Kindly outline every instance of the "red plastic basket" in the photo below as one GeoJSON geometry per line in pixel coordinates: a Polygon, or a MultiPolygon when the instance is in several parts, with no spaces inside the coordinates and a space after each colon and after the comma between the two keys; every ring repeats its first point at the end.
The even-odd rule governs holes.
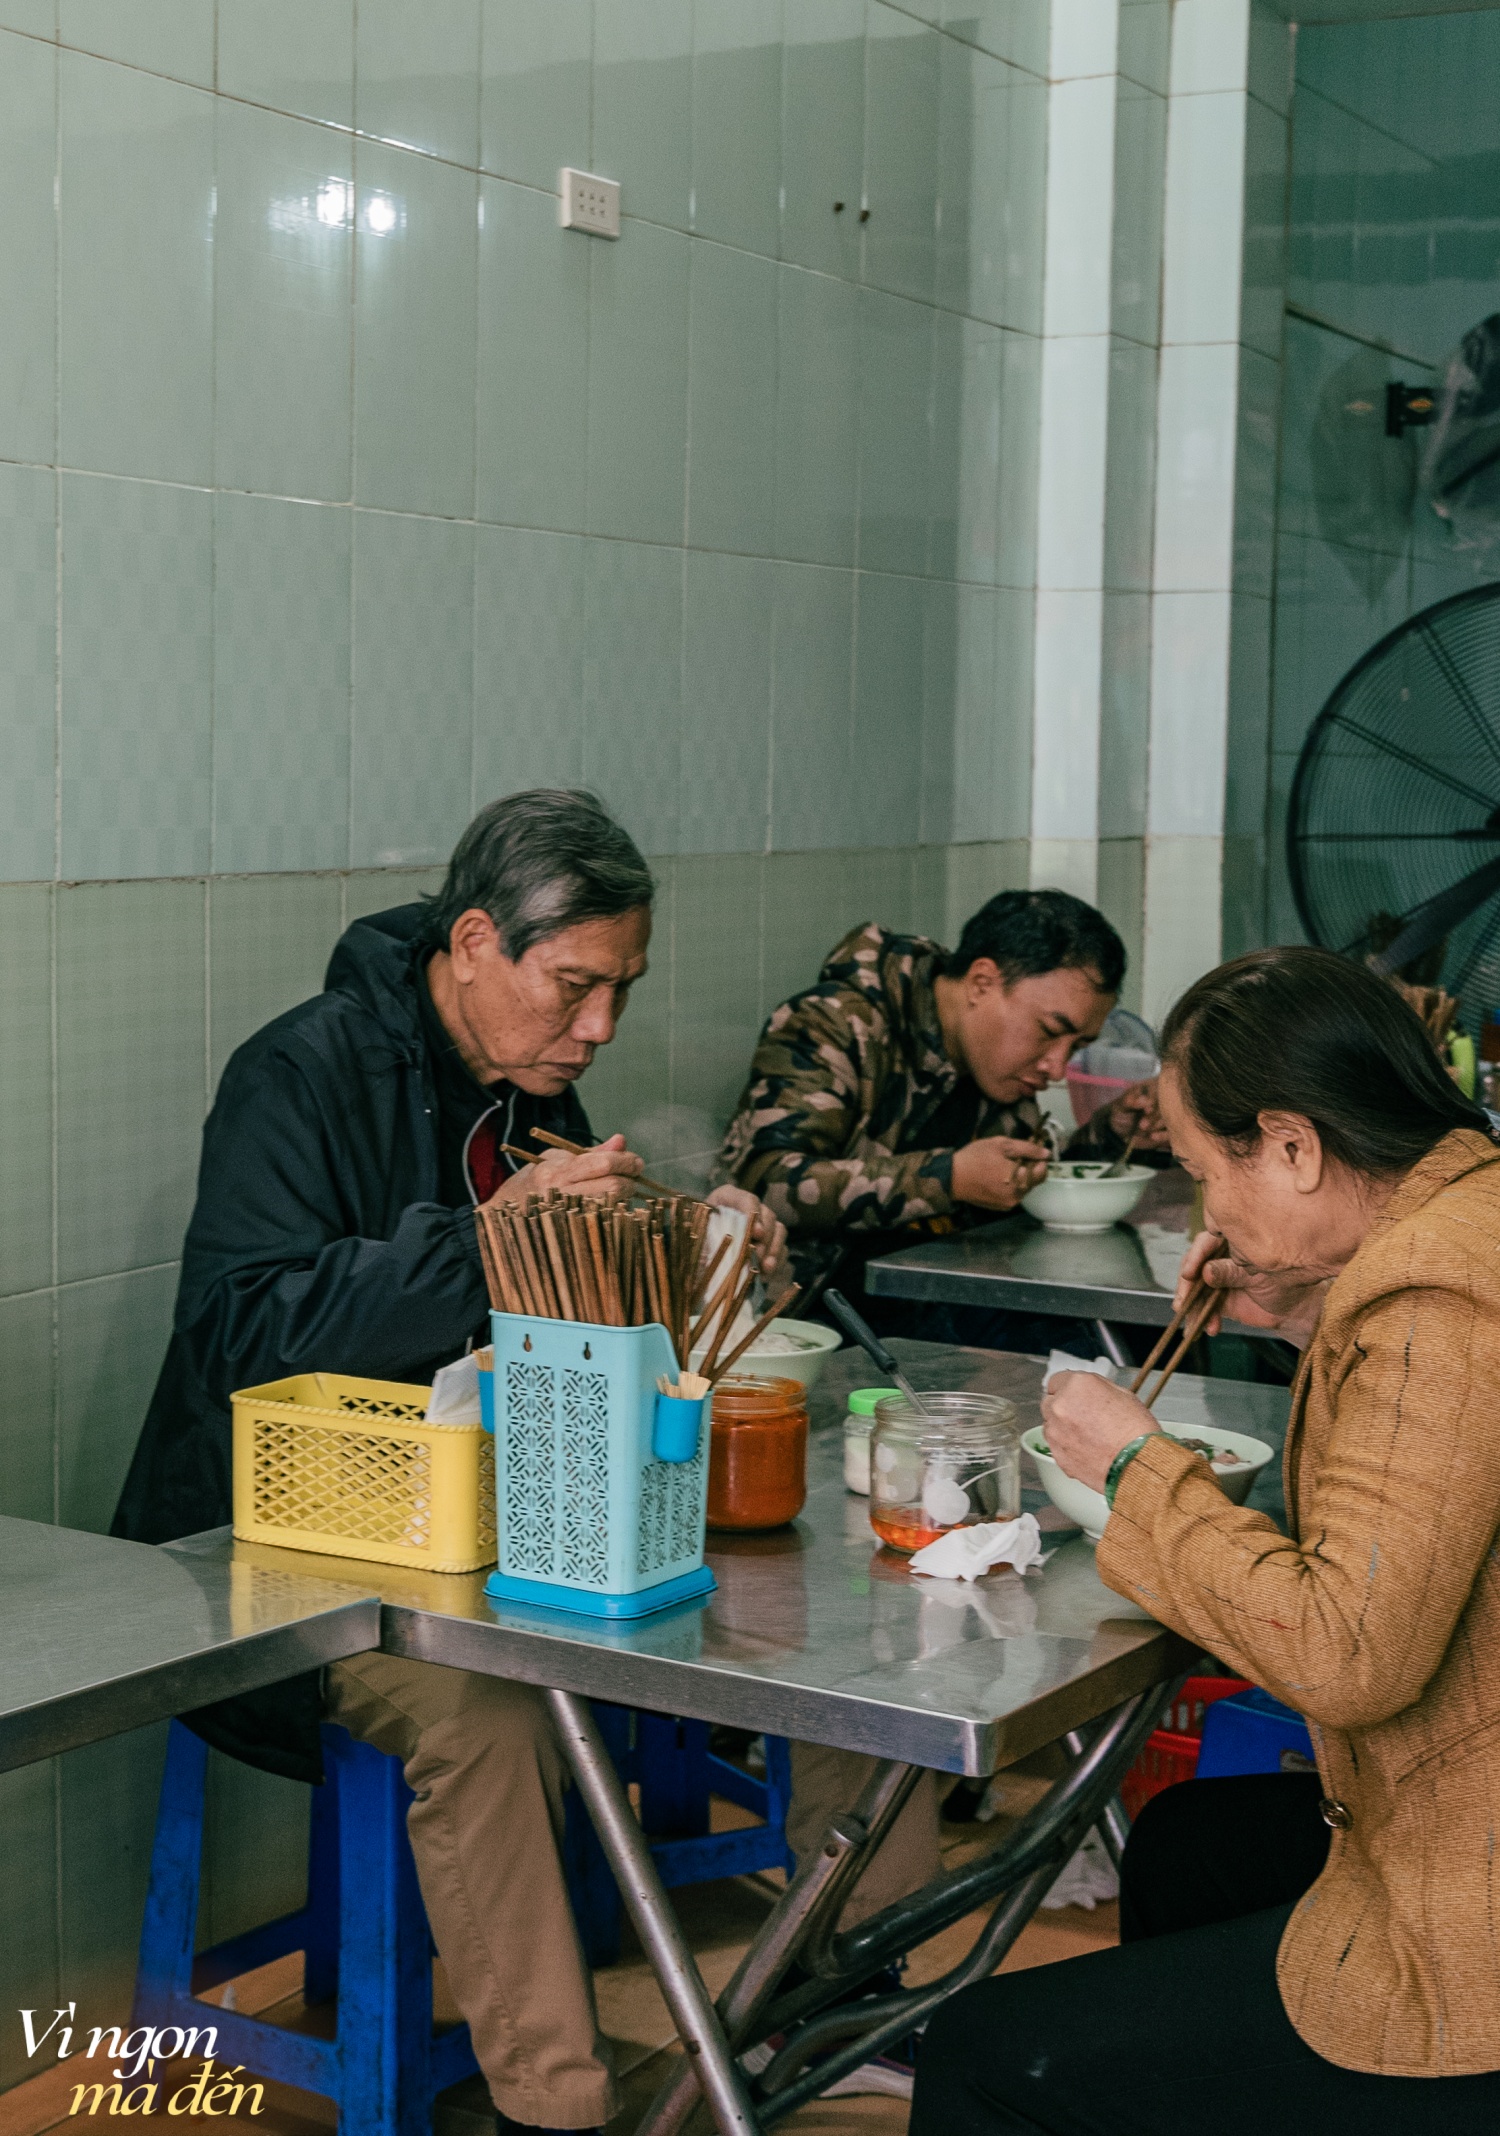
{"type": "Polygon", "coordinates": [[[1230,1677],[1188,1677],[1165,1716],[1166,1725],[1155,1730],[1121,1783],[1120,1795],[1127,1813],[1133,1821],[1148,1800],[1168,1787],[1195,1777],[1205,1712],[1217,1700],[1251,1688],[1247,1680],[1230,1677]]]}

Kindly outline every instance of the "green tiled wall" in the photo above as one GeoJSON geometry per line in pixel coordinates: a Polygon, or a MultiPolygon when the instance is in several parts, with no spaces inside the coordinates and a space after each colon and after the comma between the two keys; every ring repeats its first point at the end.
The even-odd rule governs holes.
{"type": "MultiPolygon", "coordinates": [[[[477,803],[527,784],[590,783],[658,858],[662,889],[653,970],[586,1093],[600,1127],[628,1126],[655,1163],[698,1177],[740,1084],[758,1021],[854,921],[873,915],[946,933],[993,888],[1025,881],[1047,0],[425,0],[0,0],[0,732],[7,773],[0,795],[0,1348],[4,1511],[97,1527],[107,1523],[165,1343],[203,1113],[230,1051],[270,1016],[314,991],[341,926],[426,888],[477,803]],[[564,162],[621,178],[626,234],[613,246],[558,229],[554,188],[564,162]]],[[[124,2017],[163,1737],[154,1729],[5,1780],[8,2008],[76,1997],[92,2022],[124,2017]]],[[[296,1895],[303,1794],[216,1761],[203,1933],[221,1936],[296,1895]]],[[[11,2030],[0,2035],[0,2085],[25,2075],[11,2030]]]]}
{"type": "Polygon", "coordinates": [[[216,47],[207,0],[67,0],[56,44],[47,9],[9,10],[0,29],[0,147],[8,207],[0,242],[0,606],[11,642],[0,717],[15,773],[0,811],[0,880],[135,878],[438,862],[477,801],[525,779],[587,778],[656,850],[744,851],[924,838],[914,765],[936,765],[973,715],[953,677],[951,616],[961,611],[980,714],[1016,740],[981,756],[961,746],[939,805],[963,839],[1011,835],[1025,769],[1021,628],[996,596],[1030,590],[1045,84],[1033,67],[1043,0],[932,19],[873,0],[450,0],[429,10],[341,1],[223,0],[216,47]],[[820,765],[846,738],[889,759],[891,793],[836,780],[813,819],[776,821],[782,705],[820,765]],[[559,231],[551,188],[564,154],[620,173],[627,225],[619,246],[559,231]],[[740,635],[777,643],[725,696],[699,652],[740,635]],[[848,672],[789,624],[814,607],[847,637],[848,672]]]}
{"type": "Polygon", "coordinates": [[[1496,269],[1490,202],[1500,181],[1500,128],[1488,87],[1500,62],[1500,14],[1481,12],[1301,28],[1296,40],[1283,409],[1278,487],[1269,798],[1270,888],[1264,940],[1301,939],[1284,863],[1284,825],[1297,756],[1312,720],[1353,662],[1405,617],[1476,581],[1472,561],[1449,545],[1445,527],[1413,493],[1421,432],[1395,443],[1382,435],[1386,381],[1429,383],[1464,331],[1496,308],[1496,269]]]}

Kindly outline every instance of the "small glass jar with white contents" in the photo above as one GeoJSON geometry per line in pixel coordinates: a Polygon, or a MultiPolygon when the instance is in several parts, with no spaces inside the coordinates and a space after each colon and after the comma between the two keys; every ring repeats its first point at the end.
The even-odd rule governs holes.
{"type": "Polygon", "coordinates": [[[1020,1513],[1020,1445],[1015,1408],[1004,1397],[979,1393],[923,1393],[924,1411],[918,1412],[899,1394],[884,1395],[877,1401],[870,1445],[870,1516],[872,1528],[887,1546],[909,1555],[956,1527],[1012,1519],[1020,1513]]]}
{"type": "Polygon", "coordinates": [[[852,1389],[847,1398],[847,1409],[843,1427],[843,1472],[846,1489],[868,1497],[870,1490],[870,1444],[876,1405],[894,1391],[887,1387],[852,1389]]]}

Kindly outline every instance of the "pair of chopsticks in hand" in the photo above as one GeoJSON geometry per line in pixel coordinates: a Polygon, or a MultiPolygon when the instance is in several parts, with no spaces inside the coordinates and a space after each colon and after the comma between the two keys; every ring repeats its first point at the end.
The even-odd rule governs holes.
{"type": "MultiPolygon", "coordinates": [[[[643,1174],[628,1182],[632,1190],[690,1202],[700,1202],[701,1198],[649,1178],[643,1174]]],[[[534,1126],[530,1131],[534,1140],[572,1155],[587,1154],[587,1147],[534,1126]]],[[[501,1153],[528,1166],[542,1162],[538,1154],[509,1144],[501,1144],[501,1153]]]]}
{"type": "Polygon", "coordinates": [[[1130,1392],[1139,1395],[1145,1407],[1150,1410],[1222,1302],[1220,1295],[1200,1274],[1194,1281],[1181,1307],[1175,1312],[1165,1330],[1131,1383],[1130,1392]],[[1181,1335],[1177,1350],[1160,1370],[1156,1383],[1148,1394],[1140,1392],[1152,1371],[1158,1367],[1174,1336],[1181,1335]]]}

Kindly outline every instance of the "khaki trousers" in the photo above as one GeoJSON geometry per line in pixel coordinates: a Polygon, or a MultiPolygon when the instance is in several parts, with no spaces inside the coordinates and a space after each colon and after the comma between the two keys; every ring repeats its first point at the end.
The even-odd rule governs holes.
{"type": "MultiPolygon", "coordinates": [[[[850,1928],[892,1902],[921,1888],[940,1872],[938,1774],[924,1770],[915,1789],[842,1912],[841,1927],[850,1928]]],[[[872,1757],[794,1741],[791,1746],[793,1794],[787,1825],[787,1838],[800,1864],[819,1847],[829,1818],[852,1807],[879,1762],[872,1757]]]]}
{"type": "Polygon", "coordinates": [[[373,1652],[328,1667],[324,1674],[324,1714],[358,1738],[400,1758],[414,1796],[407,1825],[432,1933],[455,2001],[470,2028],[475,2053],[497,2107],[517,2121],[561,2130],[602,2126],[618,2104],[609,2047],[598,2031],[591,1979],[580,1948],[559,1858],[566,1770],[541,1693],[529,1685],[373,1652]]]}

